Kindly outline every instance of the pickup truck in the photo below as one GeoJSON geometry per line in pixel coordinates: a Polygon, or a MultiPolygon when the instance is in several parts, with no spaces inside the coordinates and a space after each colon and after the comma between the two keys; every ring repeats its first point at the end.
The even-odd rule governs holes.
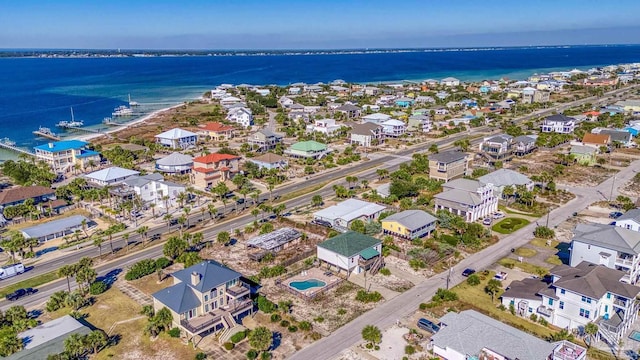
{"type": "Polygon", "coordinates": [[[506,280],[508,275],[506,272],[502,272],[502,271],[495,274],[494,278],[501,281],[506,280]]]}
{"type": "Polygon", "coordinates": [[[30,295],[36,292],[37,292],[37,290],[32,288],[22,288],[24,289],[19,289],[10,294],[6,295],[6,299],[10,301],[14,301],[26,296],[30,295]]]}

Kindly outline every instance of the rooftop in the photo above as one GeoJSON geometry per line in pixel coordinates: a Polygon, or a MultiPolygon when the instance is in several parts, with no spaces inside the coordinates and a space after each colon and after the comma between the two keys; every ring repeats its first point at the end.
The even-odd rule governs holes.
{"type": "Polygon", "coordinates": [[[88,179],[98,181],[107,182],[139,174],[138,171],[117,167],[112,167],[96,171],[85,175],[88,179]]]}
{"type": "Polygon", "coordinates": [[[333,219],[343,219],[347,222],[365,215],[372,215],[386,209],[384,206],[356,199],[348,199],[340,203],[318,211],[314,213],[314,217],[317,217],[333,219]]]}
{"type": "Polygon", "coordinates": [[[538,279],[528,278],[524,278],[526,279],[512,281],[506,291],[502,295],[502,297],[523,299],[536,300],[541,300],[541,296],[539,294],[540,291],[549,287],[549,284],[542,280],[538,279]]]}
{"type": "Polygon", "coordinates": [[[450,163],[461,160],[466,158],[467,154],[465,152],[454,150],[449,150],[451,151],[446,151],[434,154],[429,155],[428,158],[430,160],[439,162],[444,163],[450,163]]]}
{"type": "Polygon", "coordinates": [[[232,280],[239,278],[241,274],[214,261],[204,261],[185,269],[173,273],[172,276],[187,284],[191,284],[191,273],[195,272],[201,275],[201,281],[195,286],[191,286],[200,292],[203,292],[232,280]]]}
{"type": "Polygon", "coordinates": [[[495,186],[524,185],[531,184],[532,180],[526,176],[516,171],[508,169],[503,168],[482,176],[477,179],[482,183],[487,184],[491,183],[495,186]]]}
{"type": "Polygon", "coordinates": [[[53,142],[34,147],[34,149],[50,152],[58,152],[70,150],[80,149],[86,146],[87,144],[86,142],[78,140],[65,140],[61,141],[53,142]]]}
{"type": "Polygon", "coordinates": [[[247,243],[247,245],[265,250],[271,250],[278,247],[290,242],[300,237],[301,233],[294,229],[290,228],[281,228],[266,234],[260,235],[251,239],[247,243]]]}
{"type": "Polygon", "coordinates": [[[17,187],[7,189],[0,191],[0,205],[9,204],[20,201],[41,196],[50,195],[55,194],[55,190],[47,187],[39,186],[23,186],[17,187]]]}
{"type": "Polygon", "coordinates": [[[357,255],[363,251],[381,243],[381,241],[375,238],[356,232],[350,231],[343,234],[338,235],[319,244],[317,246],[334,252],[347,257],[351,257],[357,255]]]}
{"type": "Polygon", "coordinates": [[[69,229],[81,227],[83,222],[89,223],[91,221],[82,215],[75,215],[68,217],[51,221],[22,229],[22,231],[26,238],[38,238],[57,233],[69,229]]]}
{"type": "Polygon", "coordinates": [[[327,149],[327,145],[311,140],[307,141],[305,141],[294,143],[296,144],[291,145],[290,149],[305,152],[312,152],[323,151],[327,149]]]}
{"type": "Polygon", "coordinates": [[[381,126],[371,122],[366,122],[362,124],[353,124],[351,132],[351,134],[362,135],[372,135],[372,132],[381,128],[381,126]]]}
{"type": "Polygon", "coordinates": [[[248,159],[251,161],[256,161],[265,163],[270,164],[277,163],[285,160],[285,158],[279,155],[269,152],[262,155],[248,159]]]}
{"type": "Polygon", "coordinates": [[[45,359],[48,355],[60,353],[64,351],[64,340],[71,334],[75,333],[85,335],[91,331],[91,329],[69,315],[65,315],[57,319],[42,324],[34,328],[25,331],[18,334],[18,338],[22,339],[24,345],[24,349],[7,357],[6,359],[14,360],[23,359],[27,360],[36,359],[45,359]]]}
{"type": "Polygon", "coordinates": [[[565,116],[566,115],[560,114],[553,114],[555,115],[551,115],[545,118],[545,121],[558,122],[574,122],[575,120],[574,118],[565,116]]]}
{"type": "Polygon", "coordinates": [[[181,129],[179,128],[175,128],[170,130],[169,130],[155,136],[156,138],[171,139],[178,139],[197,136],[198,135],[190,131],[181,129]]]}
{"type": "Polygon", "coordinates": [[[484,349],[488,349],[510,359],[532,360],[547,359],[557,345],[544,341],[473,310],[466,310],[459,313],[449,312],[440,319],[444,326],[430,338],[434,344],[440,348],[448,348],[469,356],[478,356],[484,349]]]}
{"type": "Polygon", "coordinates": [[[446,190],[456,189],[476,193],[482,185],[480,181],[476,180],[460,178],[459,179],[455,179],[443,184],[443,189],[446,190]]]}
{"type": "Polygon", "coordinates": [[[466,205],[478,205],[482,203],[481,198],[476,194],[472,192],[458,189],[452,189],[450,190],[444,191],[438,194],[434,195],[434,199],[449,201],[466,205]]]}
{"type": "Polygon", "coordinates": [[[212,163],[216,163],[225,160],[229,160],[240,159],[240,157],[239,156],[228,154],[212,153],[210,154],[194,158],[193,161],[195,162],[208,164],[212,163]]]}
{"type": "Polygon", "coordinates": [[[582,140],[583,143],[588,143],[592,144],[605,145],[609,143],[610,139],[610,135],[606,134],[585,133],[582,140]]]}
{"type": "MultiPolygon", "coordinates": [[[[603,224],[577,224],[574,230],[574,235],[572,240],[586,244],[595,245],[617,251],[636,255],[640,254],[640,232],[613,225],[603,224]]],[[[621,220],[618,217],[617,221],[621,220]]]]}
{"type": "Polygon", "coordinates": [[[403,226],[411,230],[419,228],[432,223],[438,220],[433,216],[425,211],[419,210],[406,210],[401,212],[391,215],[385,218],[382,222],[389,221],[394,221],[399,223],[403,226]]]}
{"type": "Polygon", "coordinates": [[[193,159],[191,156],[183,154],[176,152],[174,152],[169,155],[163,158],[156,160],[156,164],[159,165],[168,166],[189,165],[193,164],[193,159]]]}
{"type": "Polygon", "coordinates": [[[201,127],[204,130],[215,132],[220,132],[233,130],[235,128],[232,126],[227,125],[217,122],[210,122],[201,127]]]}
{"type": "Polygon", "coordinates": [[[626,275],[625,272],[609,268],[602,265],[598,265],[583,261],[575,267],[571,267],[567,265],[559,265],[550,270],[551,274],[560,278],[552,284],[559,288],[563,288],[582,295],[595,299],[600,299],[608,292],[628,298],[634,299],[640,292],[640,287],[621,282],[620,279],[626,275]]]}
{"type": "Polygon", "coordinates": [[[633,220],[639,223],[640,223],[640,209],[636,208],[637,209],[632,209],[628,211],[621,216],[616,219],[616,222],[623,220],[633,220]]]}

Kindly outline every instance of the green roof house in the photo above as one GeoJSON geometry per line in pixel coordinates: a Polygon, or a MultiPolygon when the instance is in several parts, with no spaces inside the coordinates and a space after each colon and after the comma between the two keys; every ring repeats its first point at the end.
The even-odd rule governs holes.
{"type": "Polygon", "coordinates": [[[325,262],[329,267],[334,266],[339,270],[344,270],[349,274],[353,273],[357,274],[365,270],[376,269],[383,263],[381,253],[381,248],[382,244],[380,240],[357,232],[349,231],[329,239],[317,245],[317,255],[318,259],[325,262]]]}
{"type": "Polygon", "coordinates": [[[286,154],[295,158],[311,158],[318,159],[323,157],[327,154],[331,152],[326,145],[315,141],[308,141],[298,142],[292,145],[291,145],[289,149],[285,150],[285,154],[286,154]]]}

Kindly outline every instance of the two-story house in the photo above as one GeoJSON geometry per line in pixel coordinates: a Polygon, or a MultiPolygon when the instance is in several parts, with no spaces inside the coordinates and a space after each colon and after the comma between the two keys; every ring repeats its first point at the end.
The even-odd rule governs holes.
{"type": "Polygon", "coordinates": [[[185,130],[178,128],[173,129],[169,130],[155,136],[157,143],[164,146],[174,149],[185,149],[197,145],[198,135],[190,131],[185,130]]]}
{"type": "Polygon", "coordinates": [[[381,221],[383,233],[409,240],[420,238],[426,236],[435,231],[437,218],[426,212],[421,210],[407,210],[388,216],[381,221]]]}
{"type": "Polygon", "coordinates": [[[471,159],[467,153],[455,150],[451,150],[434,154],[428,155],[429,165],[429,176],[431,179],[440,180],[446,182],[450,180],[468,175],[470,166],[471,159]]]}
{"type": "Polygon", "coordinates": [[[434,211],[445,210],[453,214],[460,216],[467,222],[472,222],[488,216],[497,211],[498,207],[498,198],[494,193],[494,188],[493,184],[486,184],[477,180],[461,179],[456,179],[443,184],[443,191],[434,196],[435,202],[435,207],[434,211]]]}
{"type": "Polygon", "coordinates": [[[529,318],[533,313],[559,328],[576,329],[583,329],[585,325],[592,322],[598,324],[598,338],[607,342],[612,346],[616,346],[637,319],[639,307],[636,298],[640,292],[640,287],[628,284],[621,280],[627,275],[622,271],[584,261],[573,267],[561,265],[551,269],[551,284],[535,279],[525,279],[521,281],[513,281],[506,292],[501,297],[503,305],[507,307],[513,306],[517,314],[529,318]]]}
{"type": "Polygon", "coordinates": [[[621,227],[635,231],[640,232],[640,209],[632,209],[626,212],[615,220],[615,225],[621,227]]]}
{"type": "Polygon", "coordinates": [[[315,120],[314,124],[310,124],[306,126],[307,131],[312,132],[317,132],[328,135],[332,135],[332,134],[340,129],[340,125],[337,125],[335,119],[330,119],[326,118],[328,119],[323,119],[315,120]]]}
{"type": "Polygon", "coordinates": [[[400,137],[406,133],[407,126],[403,121],[395,119],[390,119],[380,124],[383,128],[383,133],[388,137],[400,137]]]}
{"type": "Polygon", "coordinates": [[[65,173],[74,170],[77,164],[83,171],[89,167],[100,165],[100,153],[87,149],[88,143],[78,140],[63,140],[34,147],[36,160],[45,162],[50,165],[53,171],[57,173],[65,173]]]}
{"type": "Polygon", "coordinates": [[[200,127],[199,135],[218,141],[219,140],[227,140],[233,138],[234,132],[234,127],[217,122],[210,122],[200,127]]]}
{"type": "Polygon", "coordinates": [[[351,131],[350,136],[350,143],[355,144],[366,147],[376,146],[382,144],[384,140],[382,130],[382,126],[370,122],[366,122],[362,124],[354,124],[351,131]]]}
{"type": "Polygon", "coordinates": [[[503,198],[503,192],[505,187],[510,186],[515,189],[518,186],[524,186],[527,191],[533,191],[534,187],[534,182],[528,177],[514,170],[502,168],[480,177],[478,179],[481,183],[488,184],[493,184],[494,188],[494,195],[499,198],[503,198]]]}
{"type": "Polygon", "coordinates": [[[178,195],[186,191],[185,185],[175,183],[163,180],[165,179],[161,174],[153,173],[141,176],[132,176],[123,181],[120,186],[110,189],[110,194],[118,196],[124,200],[132,198],[134,194],[146,205],[151,204],[166,209],[175,206],[178,202],[178,195]]]}
{"type": "Polygon", "coordinates": [[[367,123],[367,122],[376,124],[380,124],[390,119],[391,119],[391,115],[380,113],[374,113],[372,114],[366,115],[362,117],[362,119],[363,123],[367,123]]]}
{"type": "Polygon", "coordinates": [[[507,161],[511,159],[513,155],[513,137],[505,134],[495,135],[496,136],[487,137],[480,143],[479,148],[480,152],[486,159],[488,163],[493,164],[498,161],[507,161]]]}
{"type": "Polygon", "coordinates": [[[282,142],[283,136],[272,131],[268,129],[262,129],[253,133],[248,136],[247,141],[255,150],[261,152],[270,150],[275,148],[277,144],[282,142]]]}
{"type": "Polygon", "coordinates": [[[196,336],[203,337],[208,334],[238,326],[244,316],[250,315],[253,311],[253,305],[250,296],[250,286],[241,279],[241,274],[213,261],[203,261],[203,262],[173,273],[174,285],[152,294],[154,311],[158,311],[165,307],[169,309],[172,315],[172,325],[179,328],[189,340],[196,336]]]}
{"type": "Polygon", "coordinates": [[[632,284],[637,284],[640,279],[640,232],[631,229],[631,224],[623,219],[620,224],[616,223],[619,226],[603,224],[579,224],[575,227],[571,245],[570,265],[575,266],[584,260],[596,264],[600,264],[615,269],[623,271],[628,275],[622,280],[632,284]],[[630,225],[627,229],[625,225],[630,225]]]}
{"type": "Polygon", "coordinates": [[[545,118],[542,123],[541,127],[541,131],[547,133],[552,132],[564,134],[571,134],[575,130],[576,122],[574,118],[566,116],[562,114],[555,114],[545,118]]]}
{"type": "Polygon", "coordinates": [[[205,188],[213,186],[218,182],[230,180],[239,170],[240,157],[238,156],[227,154],[212,153],[204,156],[197,157],[193,159],[193,170],[192,172],[194,185],[198,187],[205,188]]]}
{"type": "Polygon", "coordinates": [[[360,116],[362,110],[360,107],[350,104],[345,104],[341,106],[340,106],[335,109],[335,112],[338,112],[343,114],[348,118],[354,118],[360,116]]]}
{"type": "Polygon", "coordinates": [[[414,114],[408,118],[407,131],[414,131],[426,133],[432,130],[432,122],[430,116],[427,114],[414,114]]]}
{"type": "Polygon", "coordinates": [[[245,107],[238,107],[230,109],[226,117],[227,120],[234,122],[240,125],[245,128],[247,128],[253,125],[253,116],[251,110],[245,107]]]}
{"type": "Polygon", "coordinates": [[[528,154],[532,152],[537,148],[536,143],[537,135],[521,135],[513,139],[513,143],[512,147],[513,151],[516,156],[523,156],[528,154]]]}
{"type": "Polygon", "coordinates": [[[5,207],[23,204],[27,200],[32,198],[34,205],[47,202],[51,200],[55,200],[56,198],[54,189],[48,187],[38,186],[19,186],[0,190],[0,212],[5,207]]]}

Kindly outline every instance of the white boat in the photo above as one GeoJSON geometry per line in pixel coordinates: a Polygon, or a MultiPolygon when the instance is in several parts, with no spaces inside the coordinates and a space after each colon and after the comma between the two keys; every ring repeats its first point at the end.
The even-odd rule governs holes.
{"type": "Polygon", "coordinates": [[[2,143],[9,146],[15,146],[16,144],[16,142],[9,139],[9,138],[6,137],[2,140],[1,141],[2,143]]]}
{"type": "Polygon", "coordinates": [[[136,107],[140,105],[138,102],[134,101],[131,100],[131,97],[129,93],[128,97],[129,101],[129,107],[136,107]]]}
{"type": "Polygon", "coordinates": [[[84,124],[82,120],[76,121],[74,118],[73,108],[71,106],[71,121],[61,121],[55,126],[62,127],[82,127],[84,124]]]}
{"type": "Polygon", "coordinates": [[[115,108],[113,114],[112,112],[112,117],[132,116],[133,114],[133,110],[126,106],[122,105],[120,106],[115,108]]]}

